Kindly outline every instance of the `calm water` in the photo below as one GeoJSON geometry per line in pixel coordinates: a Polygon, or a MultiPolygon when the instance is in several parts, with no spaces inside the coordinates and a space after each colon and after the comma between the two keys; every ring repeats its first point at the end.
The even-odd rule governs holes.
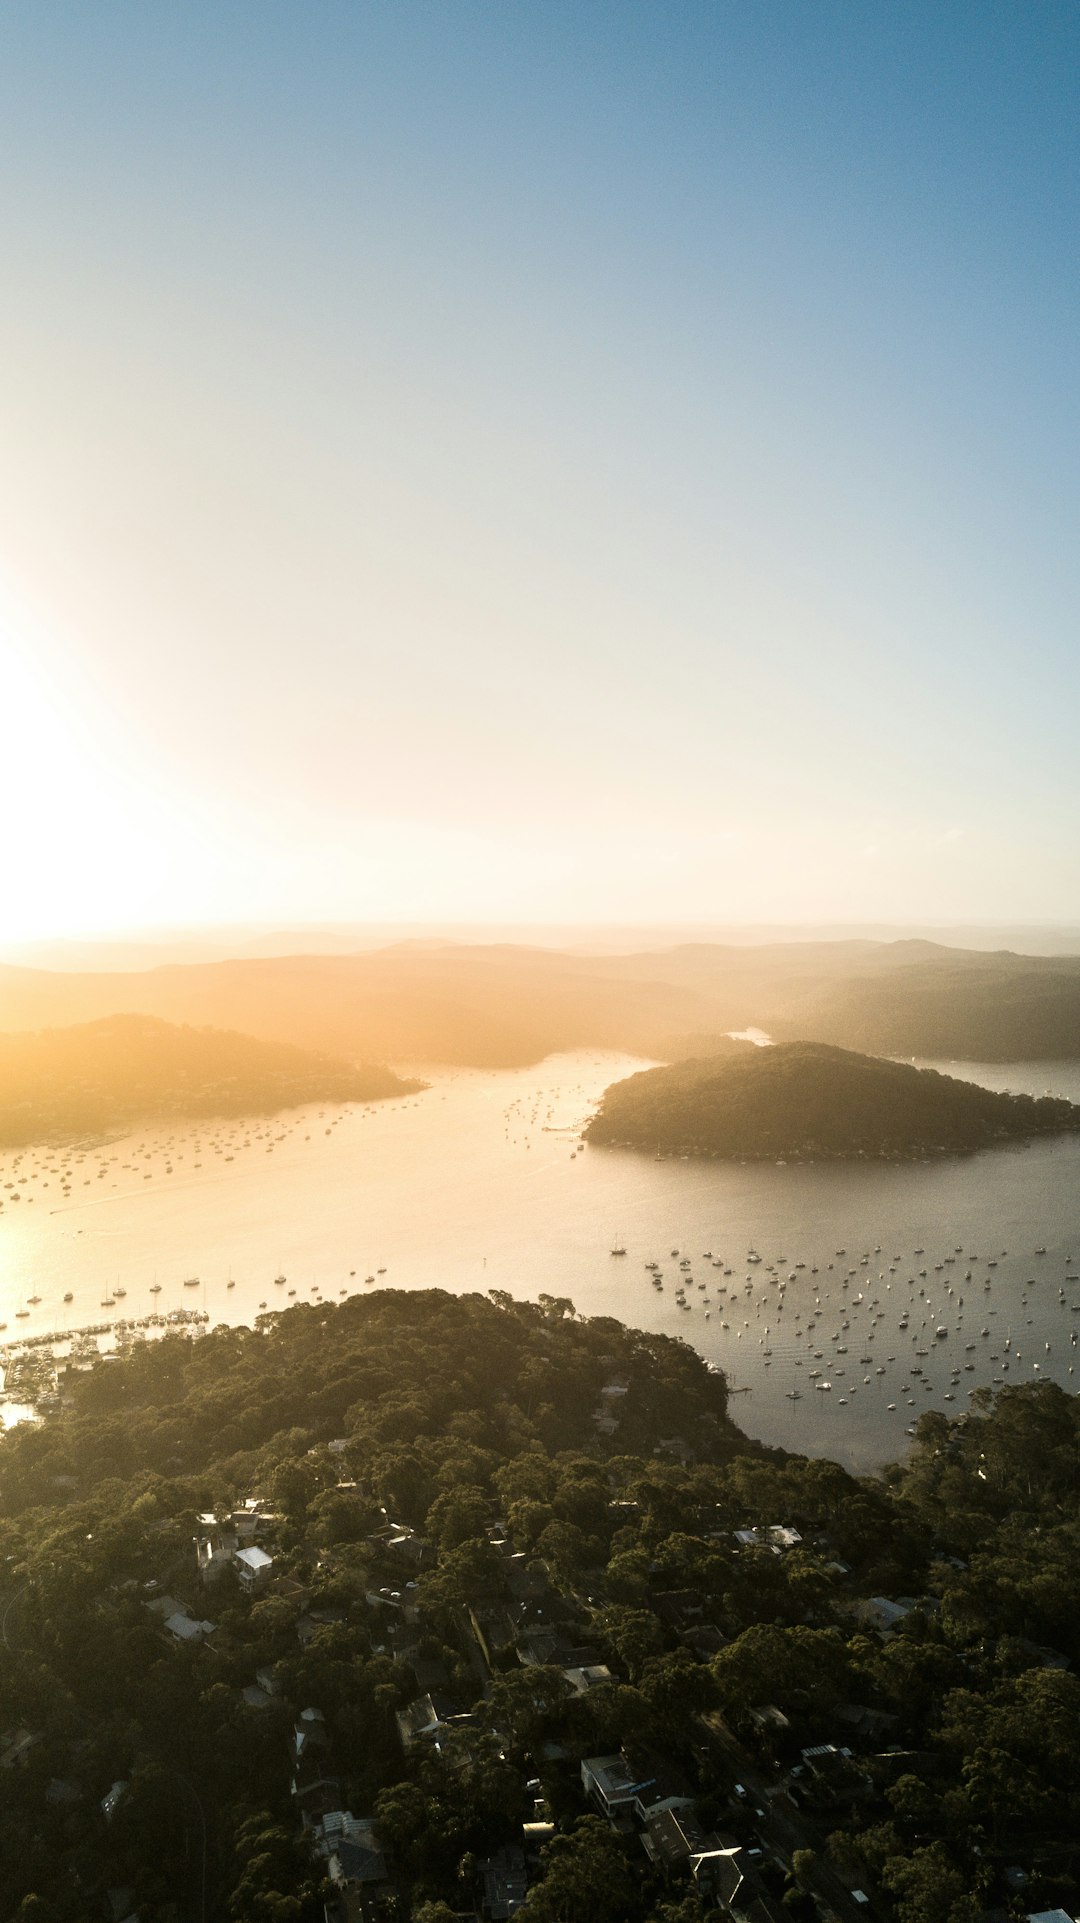
{"type": "MultiPolygon", "coordinates": [[[[427,1071],[432,1086],[422,1095],[368,1108],[302,1110],[278,1121],[147,1130],[103,1148],[0,1156],[0,1340],[178,1307],[208,1309],[211,1321],[248,1321],[266,1307],[361,1290],[368,1274],[384,1285],[569,1295],[579,1309],[682,1336],[730,1373],[736,1418],[751,1433],[869,1470],[904,1451],[908,1426],[926,1405],[958,1412],[973,1385],[1049,1376],[1071,1387],[1080,1331],[1080,1235],[1080,1139],[916,1164],[721,1165],[577,1147],[577,1131],[606,1085],[642,1064],[591,1050],[518,1072],[427,1071]],[[657,1290],[644,1263],[660,1262],[664,1288],[657,1290]]],[[[988,1085],[1080,1096],[1080,1065],[940,1065],[988,1085]]]]}

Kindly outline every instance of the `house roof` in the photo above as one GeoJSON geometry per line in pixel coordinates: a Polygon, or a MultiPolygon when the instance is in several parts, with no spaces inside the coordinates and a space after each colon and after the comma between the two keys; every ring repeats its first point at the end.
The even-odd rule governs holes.
{"type": "Polygon", "coordinates": [[[592,1664],[565,1668],[561,1672],[576,1696],[584,1695],[595,1685],[614,1682],[615,1678],[609,1667],[604,1664],[592,1664]]]}
{"type": "Polygon", "coordinates": [[[670,1868],[717,1848],[718,1839],[707,1832],[693,1807],[680,1810],[665,1809],[650,1818],[646,1826],[643,1839],[646,1850],[653,1861],[670,1868]]]}
{"type": "Polygon", "coordinates": [[[34,1746],[42,1740],[40,1733],[33,1732],[23,1727],[4,1732],[0,1737],[0,1768],[10,1769],[23,1762],[34,1746]]]}
{"type": "Polygon", "coordinates": [[[166,1618],[165,1627],[178,1641],[189,1643],[201,1641],[215,1630],[215,1625],[209,1622],[196,1620],[181,1611],[166,1618]]]}
{"type": "Polygon", "coordinates": [[[267,1552],[257,1546],[251,1546],[237,1552],[236,1561],[242,1564],[255,1574],[271,1566],[273,1559],[267,1552]]]}
{"type": "Polygon", "coordinates": [[[415,1699],[403,1709],[395,1712],[396,1723],[403,1743],[406,1747],[420,1736],[437,1730],[441,1724],[460,1718],[460,1712],[453,1700],[440,1691],[431,1691],[415,1699]]]}
{"type": "Polygon", "coordinates": [[[387,1868],[385,1858],[377,1847],[366,1842],[342,1841],[334,1851],[346,1881],[353,1883],[378,1883],[387,1880],[387,1868]]]}
{"type": "Polygon", "coordinates": [[[691,1872],[696,1882],[708,1887],[723,1905],[731,1905],[744,1880],[744,1876],[737,1859],[739,1852],[738,1848],[726,1849],[714,1849],[695,1853],[691,1859],[691,1872]]]}
{"type": "Polygon", "coordinates": [[[328,1856],[331,1879],[337,1882],[356,1883],[376,1883],[386,1880],[386,1863],[378,1843],[376,1827],[372,1818],[356,1818],[351,1811],[339,1809],[326,1812],[315,1828],[321,1846],[328,1856]]]}
{"type": "Polygon", "coordinates": [[[105,1797],[101,1799],[101,1808],[106,1818],[111,1818],[119,1804],[122,1797],[128,1786],[127,1779],[122,1779],[114,1782],[105,1797]]]}
{"type": "Polygon", "coordinates": [[[583,1758],[582,1769],[589,1775],[605,1802],[622,1801],[631,1801],[638,1779],[625,1757],[621,1754],[583,1758]]]}
{"type": "Polygon", "coordinates": [[[523,1850],[519,1846],[506,1845],[479,1866],[484,1890],[484,1908],[493,1923],[506,1923],[524,1903],[527,1892],[527,1877],[523,1850]]]}

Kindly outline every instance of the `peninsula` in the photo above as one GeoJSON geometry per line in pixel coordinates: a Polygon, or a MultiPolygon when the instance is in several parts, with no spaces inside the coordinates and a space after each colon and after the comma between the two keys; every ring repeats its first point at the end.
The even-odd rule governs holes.
{"type": "Polygon", "coordinates": [[[692,1059],[641,1072],[610,1087],[585,1133],[590,1142],[688,1154],[751,1158],[805,1156],[905,1156],[918,1153],[971,1151],[1005,1142],[1080,1129],[1080,1107],[1063,1099],[995,1092],[935,1071],[817,1043],[793,1042],[771,1047],[735,1046],[718,1058],[692,1059]]]}
{"type": "Polygon", "coordinates": [[[0,1035],[0,1147],[64,1140],[129,1127],[141,1121],[209,1115],[263,1114],[316,1101],[367,1101],[414,1092],[421,1084],[405,1081],[383,1066],[353,1064],[282,1043],[269,1042],[231,1031],[180,1026],[141,1015],[120,1015],[93,1022],[30,1034],[0,1035]]]}

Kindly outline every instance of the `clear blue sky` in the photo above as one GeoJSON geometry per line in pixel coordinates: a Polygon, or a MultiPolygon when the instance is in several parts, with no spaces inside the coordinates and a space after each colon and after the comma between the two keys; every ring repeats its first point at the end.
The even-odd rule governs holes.
{"type": "Polygon", "coordinates": [[[769,4],[457,3],[25,4],[0,11],[0,807],[21,826],[0,911],[0,937],[195,920],[1049,918],[1079,917],[1080,509],[1080,9],[1074,4],[769,4]]]}

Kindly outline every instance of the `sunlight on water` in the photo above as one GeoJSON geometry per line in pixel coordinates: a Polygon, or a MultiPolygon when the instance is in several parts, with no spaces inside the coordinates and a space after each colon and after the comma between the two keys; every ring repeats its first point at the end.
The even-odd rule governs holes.
{"type": "MultiPolygon", "coordinates": [[[[1069,1384],[1080,1324],[1080,1282],[1070,1258],[1080,1252],[1080,1145],[1074,1137],[970,1156],[909,1163],[721,1164],[581,1146],[580,1130],[607,1084],[646,1064],[590,1050],[517,1071],[427,1070],[425,1093],[373,1106],[307,1108],[279,1117],[156,1128],[105,1146],[27,1151],[0,1159],[0,1317],[3,1341],[179,1310],[206,1312],[210,1323],[250,1321],[261,1312],[378,1286],[569,1295],[579,1310],[682,1336],[730,1374],[737,1421],[765,1439],[869,1469],[904,1450],[907,1428],[924,1406],[961,1410],[973,1385],[1047,1377],[1069,1384]]],[[[1078,1065],[936,1065],[995,1086],[1080,1096],[1078,1065]]]]}

